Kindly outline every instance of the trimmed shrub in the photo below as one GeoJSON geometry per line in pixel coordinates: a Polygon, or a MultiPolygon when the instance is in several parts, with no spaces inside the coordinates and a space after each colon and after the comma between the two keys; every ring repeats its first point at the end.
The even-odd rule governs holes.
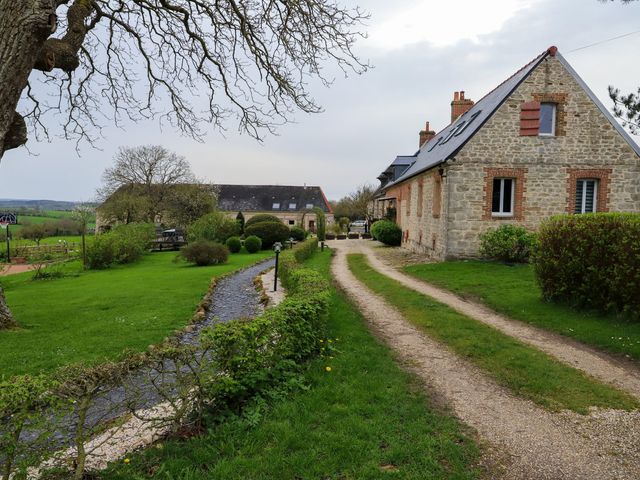
{"type": "Polygon", "coordinates": [[[275,222],[282,223],[280,219],[274,215],[268,214],[258,214],[245,221],[244,227],[245,229],[250,226],[257,223],[268,222],[275,222]]]}
{"type": "Polygon", "coordinates": [[[251,235],[244,240],[244,245],[246,250],[250,253],[255,253],[259,251],[261,249],[262,245],[262,241],[258,236],[252,235],[251,235]]]}
{"type": "Polygon", "coordinates": [[[104,234],[97,236],[92,244],[87,247],[87,266],[91,269],[103,269],[115,264],[123,264],[135,262],[148,250],[148,245],[155,235],[155,229],[153,225],[149,224],[130,224],[126,225],[121,225],[104,234]]]}
{"type": "Polygon", "coordinates": [[[240,252],[242,247],[242,243],[239,237],[235,236],[231,237],[229,237],[226,242],[227,247],[231,253],[238,253],[240,252]]]}
{"type": "Polygon", "coordinates": [[[317,251],[319,242],[316,236],[315,238],[311,238],[303,242],[296,245],[293,250],[295,260],[299,263],[303,262],[309,258],[317,251]]]}
{"type": "Polygon", "coordinates": [[[326,233],[325,238],[327,240],[334,240],[336,237],[337,236],[333,233],[326,233]]]}
{"type": "Polygon", "coordinates": [[[372,237],[370,233],[362,233],[361,236],[362,239],[371,239],[372,237]]]}
{"type": "Polygon", "coordinates": [[[389,246],[398,246],[401,244],[402,234],[401,228],[393,222],[386,220],[381,220],[374,223],[371,228],[371,235],[377,240],[389,246]]]}
{"type": "Polygon", "coordinates": [[[530,232],[523,227],[507,224],[505,224],[495,229],[490,229],[480,235],[480,253],[484,256],[493,259],[505,262],[511,262],[524,263],[528,262],[531,253],[536,243],[536,233],[530,232]]]}
{"type": "MultiPolygon", "coordinates": [[[[283,283],[288,291],[287,298],[275,307],[268,309],[260,316],[252,320],[220,323],[202,333],[203,346],[208,349],[216,373],[211,383],[205,386],[206,397],[211,404],[237,412],[254,396],[280,380],[310,357],[318,354],[322,345],[319,341],[326,337],[325,314],[329,294],[327,282],[315,271],[303,268],[295,261],[295,248],[282,253],[283,283]]],[[[313,242],[307,241],[302,249],[310,251],[308,245],[317,245],[317,241],[313,242]]]]}
{"type": "Polygon", "coordinates": [[[360,238],[360,234],[355,232],[352,232],[348,233],[348,238],[351,239],[358,239],[360,238]]]}
{"type": "Polygon", "coordinates": [[[556,216],[544,222],[539,229],[539,245],[532,256],[532,263],[545,299],[568,302],[574,305],[606,311],[614,311],[627,313],[636,320],[640,319],[640,238],[640,214],[598,213],[593,214],[556,216]]]}
{"type": "Polygon", "coordinates": [[[307,234],[307,232],[302,228],[298,226],[294,226],[290,228],[290,236],[295,239],[294,240],[298,241],[302,241],[306,238],[307,234]]]}
{"type": "Polygon", "coordinates": [[[245,227],[245,234],[249,236],[255,235],[261,238],[262,242],[262,249],[271,249],[275,242],[284,242],[289,238],[290,232],[288,227],[279,221],[276,222],[268,221],[266,222],[261,222],[249,225],[250,226],[245,227]]]}
{"type": "Polygon", "coordinates": [[[220,212],[212,212],[200,218],[189,227],[188,232],[188,237],[189,241],[204,240],[221,243],[225,243],[228,238],[239,235],[240,227],[238,222],[220,212]]]}
{"type": "Polygon", "coordinates": [[[182,248],[179,255],[189,262],[194,263],[199,266],[205,266],[225,263],[228,259],[229,251],[226,246],[219,243],[203,240],[199,240],[188,244],[182,248]]]}

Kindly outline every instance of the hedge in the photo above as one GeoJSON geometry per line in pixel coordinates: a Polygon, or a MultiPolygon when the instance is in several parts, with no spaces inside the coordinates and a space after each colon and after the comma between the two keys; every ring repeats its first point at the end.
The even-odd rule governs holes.
{"type": "Polygon", "coordinates": [[[118,226],[109,232],[97,236],[87,249],[87,264],[89,269],[102,269],[107,268],[114,264],[121,264],[132,263],[138,260],[148,249],[149,242],[155,237],[155,229],[152,224],[140,223],[134,223],[118,226]]]}
{"type": "Polygon", "coordinates": [[[0,382],[0,462],[4,464],[0,474],[22,478],[29,466],[38,465],[60,446],[50,440],[62,432],[69,434],[76,448],[66,452],[71,458],[61,459],[61,468],[74,468],[64,478],[84,478],[89,451],[77,448],[94,435],[109,428],[112,433],[124,427],[107,415],[104,419],[108,424],[95,423],[95,418],[87,414],[99,404],[113,412],[125,415],[135,409],[148,408],[148,391],[136,391],[137,382],[130,382],[130,375],[143,377],[150,372],[155,380],[151,384],[157,391],[157,398],[170,400],[171,407],[163,410],[163,417],[153,425],[170,427],[167,434],[174,434],[183,428],[187,431],[204,431],[209,424],[214,425],[229,411],[237,412],[257,395],[290,376],[309,358],[319,353],[325,334],[325,316],[329,295],[329,284],[319,273],[302,267],[296,260],[310,257],[317,247],[317,239],[311,239],[298,245],[296,249],[283,252],[283,268],[288,295],[281,303],[252,320],[240,320],[218,324],[202,332],[200,346],[179,344],[172,340],[151,348],[145,354],[130,354],[118,362],[110,362],[94,366],[72,365],[63,367],[51,375],[40,377],[22,376],[0,382]],[[123,395],[104,395],[111,389],[121,390],[123,395]],[[156,380],[164,377],[172,379],[165,384],[156,380]]]}
{"type": "Polygon", "coordinates": [[[539,245],[531,259],[545,299],[568,302],[577,306],[607,311],[624,312],[636,319],[640,319],[640,214],[599,213],[593,214],[556,216],[544,222],[539,229],[539,245]]]}

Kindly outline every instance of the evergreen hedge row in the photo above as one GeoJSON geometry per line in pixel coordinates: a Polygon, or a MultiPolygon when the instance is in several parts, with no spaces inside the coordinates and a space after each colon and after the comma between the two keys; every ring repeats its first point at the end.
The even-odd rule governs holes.
{"type": "Polygon", "coordinates": [[[544,222],[539,229],[539,246],[532,258],[534,269],[545,298],[550,300],[565,301],[577,306],[605,311],[624,312],[636,319],[640,319],[640,214],[610,213],[556,216],[544,222]]]}

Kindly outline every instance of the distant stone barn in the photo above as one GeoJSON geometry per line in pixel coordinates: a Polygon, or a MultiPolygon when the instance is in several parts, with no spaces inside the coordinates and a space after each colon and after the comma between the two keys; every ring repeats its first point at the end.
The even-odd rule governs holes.
{"type": "Polygon", "coordinates": [[[640,212],[640,149],[557,50],[552,46],[476,103],[464,97],[465,92],[455,92],[452,107],[451,124],[437,134],[427,126],[420,134],[419,150],[413,155],[399,156],[379,177],[381,184],[372,206],[375,216],[381,218],[391,212],[403,231],[402,247],[440,259],[478,256],[479,235],[486,230],[507,223],[521,225],[534,231],[543,220],[555,214],[601,212],[640,212]]]}

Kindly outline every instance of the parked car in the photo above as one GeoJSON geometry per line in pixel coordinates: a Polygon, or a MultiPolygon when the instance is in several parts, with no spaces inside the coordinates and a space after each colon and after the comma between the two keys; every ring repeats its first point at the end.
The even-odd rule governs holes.
{"type": "Polygon", "coordinates": [[[357,221],[353,221],[350,225],[352,227],[365,227],[367,223],[366,220],[355,220],[357,221]]]}

